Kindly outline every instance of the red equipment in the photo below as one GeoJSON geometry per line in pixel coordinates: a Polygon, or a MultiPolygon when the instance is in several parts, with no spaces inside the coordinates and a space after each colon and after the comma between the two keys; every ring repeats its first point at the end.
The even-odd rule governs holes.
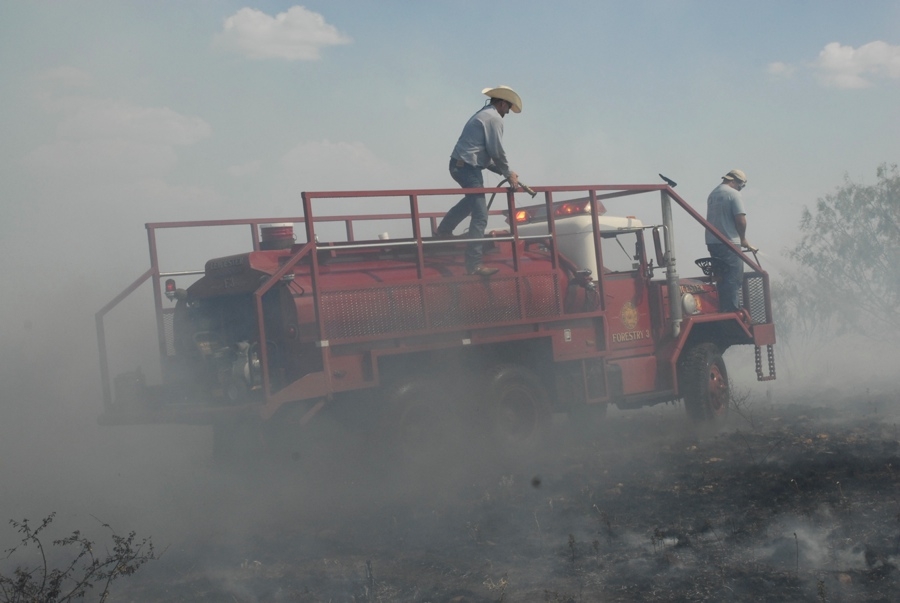
{"type": "Polygon", "coordinates": [[[508,229],[486,234],[484,264],[500,270],[489,278],[466,275],[463,254],[467,240],[429,237],[442,213],[419,212],[423,198],[458,196],[460,189],[303,193],[303,217],[147,224],[152,267],[96,314],[104,397],[103,424],[206,423],[215,425],[216,446],[225,449],[239,425],[265,429],[290,423],[301,430],[319,414],[339,405],[376,417],[372,425],[396,429],[400,438],[423,438],[422,430],[439,431],[441,421],[474,416],[492,427],[495,438],[516,447],[539,440],[552,412],[578,412],[585,409],[634,408],[683,398],[689,415],[700,421],[716,419],[726,414],[731,395],[722,354],[730,345],[756,345],[758,379],[774,379],[774,330],[767,272],[733,246],[750,270],[744,273],[743,307],[735,313],[720,313],[713,276],[680,280],[675,267],[672,201],[708,229],[710,225],[667,184],[534,187],[544,202],[520,208],[509,189],[472,189],[505,195],[507,209],[490,211],[492,216],[507,216],[508,229]],[[120,374],[111,387],[103,320],[108,312],[148,279],[153,283],[163,384],[148,387],[139,371],[120,374]],[[160,229],[202,228],[249,225],[253,251],[207,261],[203,271],[161,272],[155,236],[160,229]],[[605,215],[604,200],[656,193],[661,198],[662,222],[656,225],[605,215]],[[398,197],[408,201],[407,213],[316,216],[312,208],[339,198],[378,203],[398,197]],[[357,238],[356,231],[383,231],[382,224],[406,224],[408,237],[357,238]],[[317,231],[327,223],[343,224],[346,240],[318,243],[317,231]],[[174,278],[201,276],[185,289],[175,288],[174,278]],[[305,240],[295,243],[294,224],[305,229],[305,240]],[[767,346],[768,374],[763,374],[761,346],[767,346]],[[647,252],[645,232],[652,233],[654,257],[647,252]],[[665,278],[652,278],[658,269],[665,269],[665,278]]]}

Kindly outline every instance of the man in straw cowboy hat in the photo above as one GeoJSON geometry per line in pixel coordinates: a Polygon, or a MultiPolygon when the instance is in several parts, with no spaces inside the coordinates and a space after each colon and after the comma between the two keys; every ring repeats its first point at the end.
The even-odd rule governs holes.
{"type": "MultiPolygon", "coordinates": [[[[508,112],[521,113],[523,101],[511,87],[501,85],[493,88],[486,88],[481,92],[491,99],[468,120],[451,154],[449,168],[451,177],[463,188],[484,188],[482,169],[488,169],[503,176],[513,188],[518,187],[518,175],[510,169],[502,144],[503,128],[503,119],[508,112]]],[[[468,194],[450,209],[439,225],[435,237],[449,237],[458,224],[467,216],[471,216],[468,234],[469,239],[482,239],[488,218],[485,194],[468,194]]],[[[482,242],[473,240],[467,247],[465,258],[467,273],[489,277],[499,269],[486,267],[482,263],[482,242]]]]}
{"type": "MultiPolygon", "coordinates": [[[[747,178],[743,171],[734,168],[722,177],[722,183],[711,192],[707,201],[707,220],[727,239],[733,243],[751,251],[757,251],[746,239],[746,229],[747,225],[746,214],[740,192],[747,183],[747,178]]],[[[721,311],[736,311],[740,306],[740,292],[743,269],[743,260],[708,230],[705,234],[705,240],[711,257],[720,260],[722,266],[717,283],[721,311]]]]}

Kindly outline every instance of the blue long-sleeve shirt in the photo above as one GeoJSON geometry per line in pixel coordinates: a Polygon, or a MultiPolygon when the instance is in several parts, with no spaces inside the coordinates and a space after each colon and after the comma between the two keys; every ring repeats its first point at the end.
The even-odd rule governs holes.
{"type": "Polygon", "coordinates": [[[461,160],[468,164],[482,168],[488,168],[508,178],[511,172],[502,144],[503,126],[503,119],[493,105],[488,104],[473,115],[465,125],[461,134],[451,154],[451,158],[461,160]]]}

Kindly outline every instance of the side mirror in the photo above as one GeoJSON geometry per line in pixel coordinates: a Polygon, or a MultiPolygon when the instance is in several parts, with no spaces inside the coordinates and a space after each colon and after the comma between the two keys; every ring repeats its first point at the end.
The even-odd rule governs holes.
{"type": "Polygon", "coordinates": [[[667,265],[660,235],[660,226],[657,226],[652,229],[652,233],[656,257],[657,262],[657,266],[662,267],[667,266],[667,265]]]}

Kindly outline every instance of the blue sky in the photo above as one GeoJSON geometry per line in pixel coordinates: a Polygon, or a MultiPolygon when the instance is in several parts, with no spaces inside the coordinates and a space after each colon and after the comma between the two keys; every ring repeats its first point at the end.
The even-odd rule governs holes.
{"type": "MultiPolygon", "coordinates": [[[[659,171],[678,181],[680,194],[700,208],[721,175],[735,166],[747,172],[748,238],[775,258],[794,238],[802,207],[840,186],[845,173],[855,180],[874,182],[876,165],[898,162],[900,134],[900,2],[765,1],[752,3],[683,1],[613,2],[350,2],[71,2],[5,2],[0,5],[0,176],[3,185],[0,249],[21,259],[9,268],[20,279],[44,269],[53,254],[65,249],[68,278],[94,282],[87,306],[97,308],[147,266],[143,222],[298,214],[300,190],[455,186],[446,172],[447,158],[465,120],[482,104],[481,88],[501,84],[513,86],[523,97],[524,112],[507,117],[505,141],[512,167],[531,185],[656,182],[659,171]]],[[[36,294],[53,285],[37,279],[26,286],[36,294]]],[[[691,243],[702,253],[701,236],[691,232],[691,243]]]]}

